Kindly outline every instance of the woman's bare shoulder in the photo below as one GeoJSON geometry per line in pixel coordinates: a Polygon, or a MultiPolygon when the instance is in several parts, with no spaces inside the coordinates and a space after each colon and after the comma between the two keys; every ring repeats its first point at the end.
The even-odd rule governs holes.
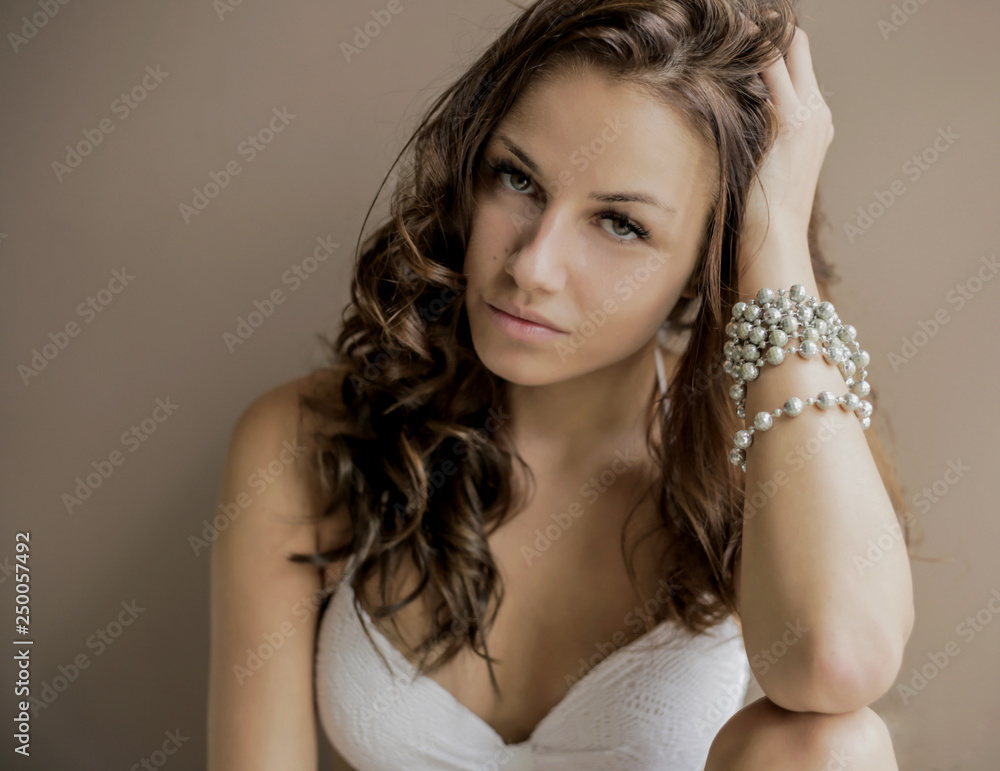
{"type": "Polygon", "coordinates": [[[266,390],[255,397],[245,408],[238,421],[238,426],[251,427],[259,431],[277,431],[284,434],[301,434],[300,422],[304,422],[307,428],[312,428],[309,422],[310,414],[302,412],[301,401],[302,396],[320,397],[324,399],[338,398],[338,389],[330,386],[336,376],[328,370],[320,370],[285,381],[266,390]]]}
{"type": "Polygon", "coordinates": [[[327,400],[337,397],[338,389],[330,387],[332,375],[324,370],[286,380],[260,393],[245,406],[232,429],[229,454],[241,467],[255,472],[253,479],[247,481],[247,486],[254,488],[258,497],[282,499],[281,510],[316,516],[328,491],[323,487],[314,432],[318,424],[316,416],[302,405],[302,396],[308,396],[327,400]]]}
{"type": "Polygon", "coordinates": [[[311,376],[287,381],[260,393],[244,407],[231,432],[217,503],[218,532],[212,543],[211,586],[211,641],[208,742],[209,768],[316,768],[315,750],[313,657],[318,614],[312,612],[323,593],[321,576],[313,567],[288,560],[292,554],[310,555],[316,546],[318,527],[313,523],[318,511],[302,480],[311,461],[299,419],[299,396],[310,388],[311,376]],[[258,667],[249,658],[268,635],[282,637],[282,654],[258,667]],[[275,742],[274,736],[297,736],[296,742],[275,742]]]}

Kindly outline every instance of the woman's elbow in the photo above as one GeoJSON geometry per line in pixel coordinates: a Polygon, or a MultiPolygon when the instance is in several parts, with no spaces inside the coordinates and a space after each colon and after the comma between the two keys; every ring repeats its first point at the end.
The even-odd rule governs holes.
{"type": "Polygon", "coordinates": [[[875,702],[891,688],[901,669],[904,650],[909,634],[908,628],[903,635],[874,632],[866,638],[850,639],[836,635],[822,636],[805,641],[792,667],[775,667],[771,677],[760,679],[760,686],[770,700],[787,710],[832,713],[853,712],[875,702]]]}

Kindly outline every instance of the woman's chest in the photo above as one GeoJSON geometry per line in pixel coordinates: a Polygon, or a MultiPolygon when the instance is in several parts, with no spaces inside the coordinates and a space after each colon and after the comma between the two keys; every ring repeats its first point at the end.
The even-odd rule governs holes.
{"type": "MultiPolygon", "coordinates": [[[[466,646],[451,660],[429,676],[509,742],[524,741],[562,699],[571,686],[599,663],[646,632],[646,623],[667,603],[669,589],[661,561],[666,545],[651,496],[631,481],[606,478],[585,479],[575,486],[548,481],[528,506],[488,536],[489,550],[502,578],[504,594],[486,642],[502,697],[498,699],[492,688],[486,661],[466,646]],[[625,543],[635,571],[636,587],[630,582],[621,540],[630,509],[634,508],[625,543]],[[636,543],[650,529],[655,533],[636,543]]],[[[380,626],[383,636],[415,665],[419,657],[412,651],[430,632],[430,608],[425,595],[396,614],[401,637],[384,620],[380,626]]],[[[417,588],[418,574],[409,558],[402,565],[392,597],[397,600],[417,588]]],[[[369,601],[378,598],[377,576],[365,588],[369,601]]]]}

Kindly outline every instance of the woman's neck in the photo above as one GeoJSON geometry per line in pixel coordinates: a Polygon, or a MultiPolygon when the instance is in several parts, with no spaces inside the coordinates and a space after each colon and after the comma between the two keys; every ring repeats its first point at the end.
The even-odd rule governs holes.
{"type": "MultiPolygon", "coordinates": [[[[656,336],[634,354],[612,365],[573,379],[545,386],[525,386],[508,383],[508,408],[512,415],[512,437],[522,457],[569,469],[620,453],[631,453],[630,457],[646,459],[645,439],[647,422],[660,389],[655,356],[656,336]]],[[[680,356],[661,347],[667,380],[671,379],[680,356]]]]}

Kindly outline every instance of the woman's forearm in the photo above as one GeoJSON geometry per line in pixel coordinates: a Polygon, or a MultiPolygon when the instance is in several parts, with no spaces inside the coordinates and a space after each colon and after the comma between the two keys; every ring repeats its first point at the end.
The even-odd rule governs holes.
{"type": "MultiPolygon", "coordinates": [[[[746,454],[746,500],[740,574],[740,612],[747,652],[763,691],[780,706],[799,711],[844,712],[869,704],[883,694],[895,679],[913,622],[912,585],[908,557],[893,506],[882,482],[858,417],[838,407],[825,411],[809,405],[798,417],[779,416],[768,431],[756,430],[746,454]],[[879,548],[875,561],[868,558],[874,544],[885,545],[887,532],[893,540],[889,549],[879,548]]],[[[809,359],[787,353],[782,365],[760,365],[758,378],[746,383],[745,416],[748,427],[758,412],[780,408],[791,395],[804,400],[828,389],[838,397],[849,390],[839,369],[819,355],[809,359]]],[[[809,264],[806,236],[775,229],[739,278],[740,300],[750,300],[762,286],[776,290],[801,282],[809,295],[819,296],[813,274],[803,275],[800,266],[809,264]]],[[[864,328],[858,330],[859,344],[864,338],[864,328]]]]}

